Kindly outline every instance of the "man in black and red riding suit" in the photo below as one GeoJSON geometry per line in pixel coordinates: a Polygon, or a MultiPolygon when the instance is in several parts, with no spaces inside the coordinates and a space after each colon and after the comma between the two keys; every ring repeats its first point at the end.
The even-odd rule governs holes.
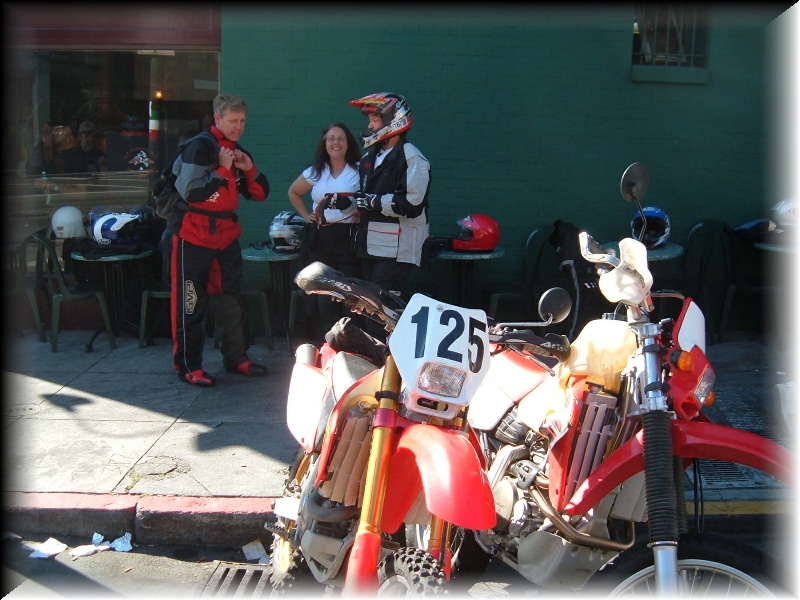
{"type": "Polygon", "coordinates": [[[214,386],[215,378],[202,369],[205,318],[211,294],[215,294],[215,315],[221,328],[221,350],[225,371],[251,376],[264,376],[267,368],[248,359],[243,323],[247,308],[240,289],[243,266],[239,238],[242,231],[236,212],[239,206],[239,196],[256,201],[264,201],[269,193],[269,181],[254,165],[251,155],[238,145],[244,129],[248,106],[241,97],[231,94],[220,94],[213,103],[215,125],[210,128],[213,140],[208,136],[198,136],[187,144],[173,169],[177,176],[175,187],[187,204],[178,203],[170,226],[174,234],[171,266],[172,284],[172,324],[174,365],[180,380],[202,387],[214,386]]]}

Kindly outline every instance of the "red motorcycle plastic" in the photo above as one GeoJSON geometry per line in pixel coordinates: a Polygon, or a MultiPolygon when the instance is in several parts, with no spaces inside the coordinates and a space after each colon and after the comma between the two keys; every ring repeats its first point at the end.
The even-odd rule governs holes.
{"type": "MultiPolygon", "coordinates": [[[[703,312],[691,298],[686,298],[678,318],[650,322],[652,277],[647,267],[646,247],[634,238],[621,240],[619,258],[607,252],[585,232],[579,235],[582,257],[598,266],[600,289],[609,301],[618,305],[617,312],[589,322],[573,342],[552,334],[540,338],[533,330],[550,323],[500,323],[491,328],[491,370],[469,405],[468,420],[486,456],[498,523],[473,535],[481,549],[505,562],[530,581],[545,588],[598,589],[611,595],[706,596],[718,594],[770,596],[780,588],[776,580],[781,578],[754,548],[706,533],[688,534],[684,478],[690,466],[698,486],[701,459],[733,462],[760,470],[793,485],[794,457],[786,448],[757,434],[709,422],[702,409],[713,402],[715,373],[705,354],[705,328],[703,312]],[[636,537],[636,524],[647,524],[647,542],[636,537]]],[[[638,203],[647,183],[647,171],[637,162],[626,170],[621,186],[624,198],[638,203]]]]}
{"type": "Polygon", "coordinates": [[[391,332],[387,346],[366,334],[349,319],[340,320],[327,336],[328,341],[319,349],[309,344],[298,348],[288,396],[287,425],[301,447],[288,476],[282,497],[274,503],[272,520],[265,527],[274,534],[271,580],[278,592],[297,586],[303,575],[312,575],[315,582],[342,587],[347,594],[425,595],[439,592],[450,574],[449,537],[451,528],[486,529],[495,524],[494,503],[476,438],[466,435],[464,414],[470,399],[488,370],[488,322],[483,311],[452,306],[417,293],[405,307],[392,307],[393,298],[365,281],[349,278],[321,263],[313,263],[299,272],[294,281],[308,293],[328,294],[348,305],[353,312],[378,320],[391,332]],[[421,524],[434,533],[425,548],[404,546],[404,524],[421,524]]]}

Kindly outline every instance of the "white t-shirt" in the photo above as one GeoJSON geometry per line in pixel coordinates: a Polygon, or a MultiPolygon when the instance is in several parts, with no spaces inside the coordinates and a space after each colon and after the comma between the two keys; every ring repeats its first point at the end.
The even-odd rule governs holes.
{"type": "MultiPolygon", "coordinates": [[[[359,178],[357,170],[349,165],[335,178],[331,175],[330,169],[327,164],[317,180],[311,180],[313,166],[308,167],[302,172],[303,177],[312,185],[311,196],[313,202],[312,211],[316,208],[326,193],[355,192],[359,190],[359,178]]],[[[354,203],[348,208],[344,210],[330,209],[325,209],[325,218],[328,223],[349,223],[356,222],[356,209],[354,203]]]]}

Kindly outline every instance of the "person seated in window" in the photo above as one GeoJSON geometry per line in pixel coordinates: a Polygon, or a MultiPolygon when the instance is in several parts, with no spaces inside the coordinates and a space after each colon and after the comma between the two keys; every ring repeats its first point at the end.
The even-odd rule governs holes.
{"type": "Polygon", "coordinates": [[[93,174],[107,171],[106,156],[101,150],[96,147],[95,139],[96,131],[95,125],[92,121],[86,120],[81,123],[78,130],[78,137],[81,150],[85,156],[86,164],[86,171],[93,174]]]}
{"type": "Polygon", "coordinates": [[[89,165],[86,153],[82,150],[73,127],[69,124],[55,126],[52,132],[56,154],[54,158],[56,174],[89,173],[89,165]]]}

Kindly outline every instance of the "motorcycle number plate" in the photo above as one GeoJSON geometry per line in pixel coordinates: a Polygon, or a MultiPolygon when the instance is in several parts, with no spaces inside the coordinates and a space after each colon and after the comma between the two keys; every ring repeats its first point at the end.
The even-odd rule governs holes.
{"type": "MultiPolygon", "coordinates": [[[[440,397],[444,400],[463,405],[468,403],[488,371],[489,365],[489,344],[486,312],[479,309],[469,309],[444,303],[421,294],[415,294],[404,310],[389,340],[389,347],[405,384],[414,391],[423,369],[433,363],[449,368],[455,373],[461,371],[464,375],[464,382],[457,397],[440,397]]],[[[437,396],[428,390],[421,393],[427,396],[437,396]]]]}

